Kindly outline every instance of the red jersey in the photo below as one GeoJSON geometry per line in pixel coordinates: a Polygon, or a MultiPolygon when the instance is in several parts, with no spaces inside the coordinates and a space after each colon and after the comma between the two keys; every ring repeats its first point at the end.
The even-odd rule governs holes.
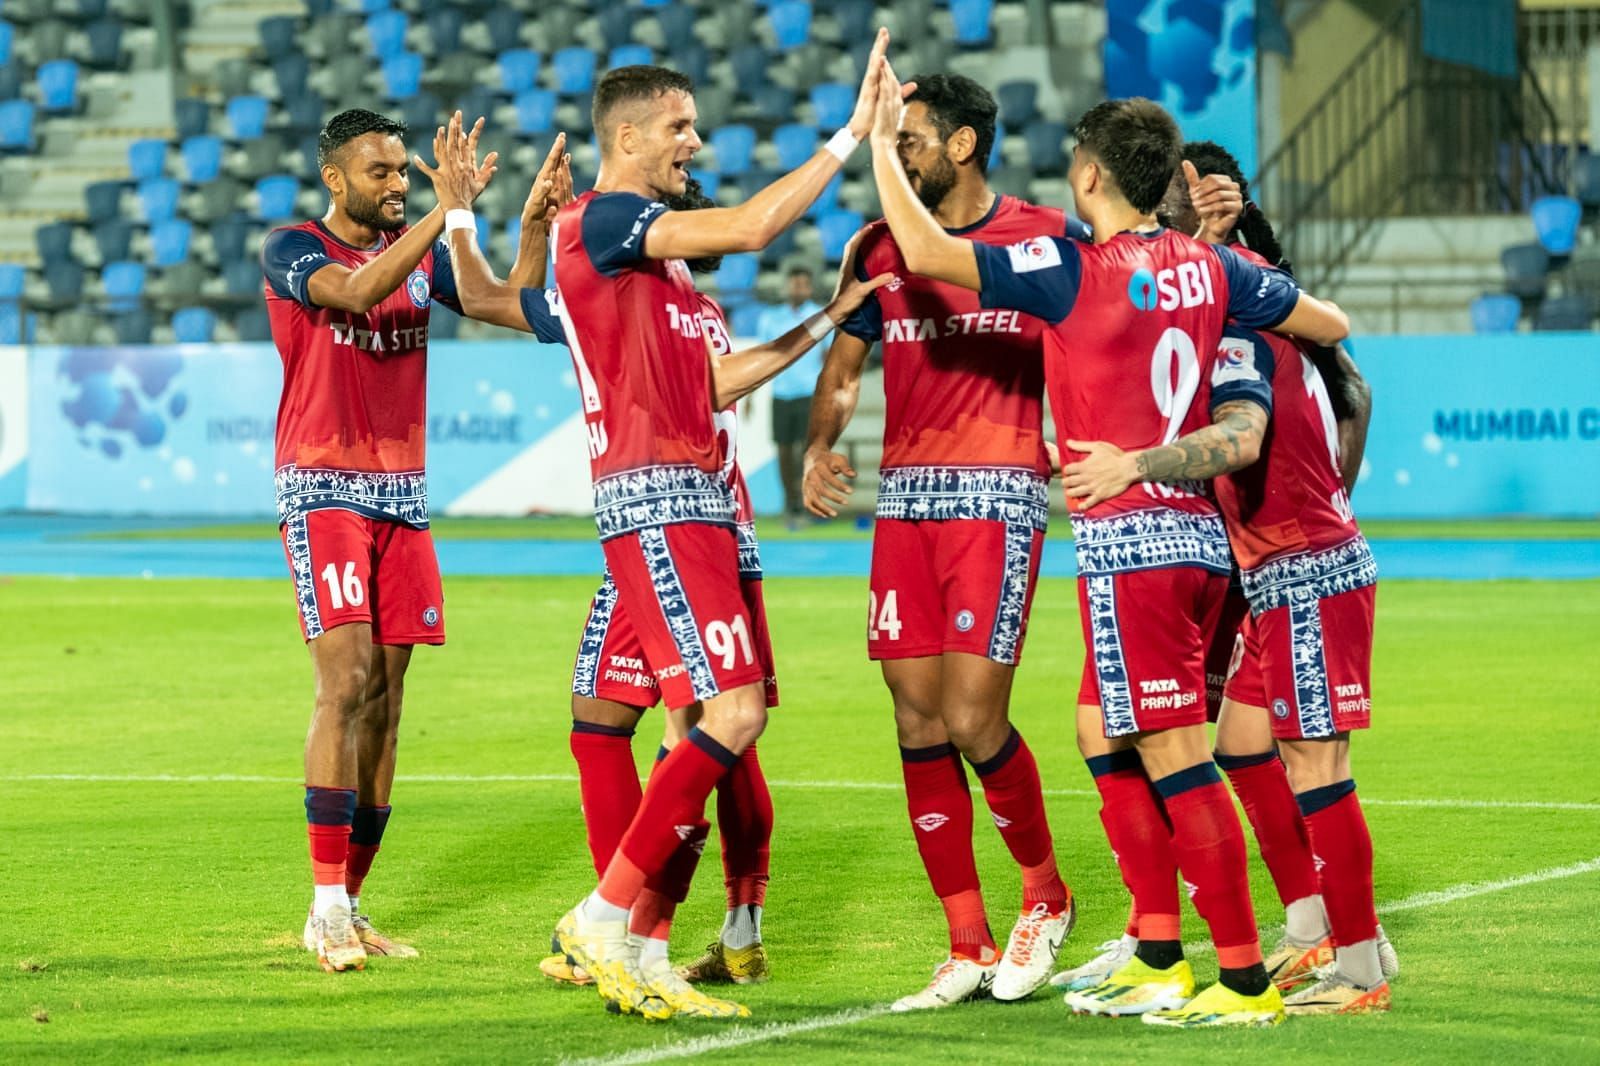
{"type": "Polygon", "coordinates": [[[733,523],[732,500],[721,475],[722,461],[711,404],[712,384],[698,296],[684,261],[645,258],[643,246],[648,227],[668,209],[634,193],[589,191],[561,210],[553,230],[555,273],[562,315],[583,401],[594,485],[596,520],[602,540],[646,528],[681,522],[733,523]]]}
{"type": "MultiPolygon", "coordinates": [[[[739,548],[739,566],[741,577],[747,580],[760,578],[762,574],[758,541],[755,528],[753,506],[746,481],[737,459],[737,444],[739,420],[736,402],[717,412],[714,419],[718,434],[718,441],[723,459],[722,473],[734,501],[734,516],[739,548]]],[[[732,353],[731,335],[725,314],[717,301],[704,294],[697,294],[704,328],[707,347],[713,355],[724,356],[732,353]]]]}
{"type": "Polygon", "coordinates": [[[307,291],[311,274],[332,262],[357,269],[400,239],[406,229],[382,233],[376,246],[361,249],[342,242],[317,219],[271,231],[260,252],[271,332],[285,368],[275,436],[276,492],[280,520],[315,509],[339,508],[424,529],[428,523],[425,478],[426,345],[431,301],[436,299],[459,311],[448,250],[438,241],[397,290],[365,314],[316,306],[307,291]]]}
{"type": "MultiPolygon", "coordinates": [[[[886,403],[877,517],[895,519],[987,518],[1026,523],[1043,530],[1047,522],[1049,466],[1041,434],[1044,374],[1041,352],[1043,323],[1016,310],[984,310],[976,292],[911,273],[885,221],[871,223],[857,247],[855,270],[862,280],[889,272],[895,279],[872,295],[840,328],[865,342],[882,341],[886,403]]],[[[1069,235],[1065,213],[998,194],[989,212],[974,225],[947,232],[989,245],[1003,245],[1034,237],[1069,235]]]]}
{"type": "MultiPolygon", "coordinates": [[[[1130,450],[1162,445],[1205,424],[1208,412],[1195,399],[1211,368],[1228,316],[1257,325],[1275,325],[1288,315],[1299,295],[1288,275],[1255,266],[1230,253],[1165,229],[1146,234],[1125,232],[1101,244],[1085,245],[1061,238],[1040,237],[1003,247],[974,244],[985,307],[1018,309],[1043,319],[1046,378],[1064,463],[1073,461],[1066,440],[1105,440],[1130,450]]],[[[1221,520],[1204,484],[1137,484],[1087,513],[1072,514],[1080,575],[1094,575],[1169,566],[1199,566],[1224,574],[1233,569],[1221,520]]]]}

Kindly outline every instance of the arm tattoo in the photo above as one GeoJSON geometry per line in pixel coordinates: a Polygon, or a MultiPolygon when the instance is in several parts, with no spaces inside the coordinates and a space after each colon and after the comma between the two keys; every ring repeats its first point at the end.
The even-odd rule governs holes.
{"type": "Polygon", "coordinates": [[[1267,415],[1261,406],[1251,401],[1237,400],[1220,405],[1215,412],[1213,424],[1192,432],[1167,445],[1142,451],[1138,454],[1137,467],[1142,481],[1204,480],[1242,468],[1259,450],[1259,444],[1265,430],[1267,415]],[[1246,454],[1243,443],[1254,437],[1254,446],[1246,454]]]}

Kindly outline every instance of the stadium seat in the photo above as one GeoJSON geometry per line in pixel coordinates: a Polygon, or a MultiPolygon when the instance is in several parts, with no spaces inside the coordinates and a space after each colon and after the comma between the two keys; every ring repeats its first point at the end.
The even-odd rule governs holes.
{"type": "Polygon", "coordinates": [[[137,195],[145,222],[151,225],[176,217],[181,186],[177,180],[169,178],[154,178],[141,183],[137,187],[137,195]]]}
{"type": "Polygon", "coordinates": [[[832,130],[847,124],[854,109],[857,92],[857,87],[837,82],[826,82],[813,87],[810,92],[810,102],[815,112],[815,123],[819,129],[832,130]]]}
{"type": "Polygon", "coordinates": [[[122,41],[124,27],[121,20],[113,17],[99,19],[87,26],[84,31],[87,45],[86,66],[98,70],[113,70],[121,68],[124,64],[122,41]]]}
{"type": "MultiPolygon", "coordinates": [[[[264,306],[251,308],[237,314],[234,320],[234,327],[240,342],[266,342],[272,339],[268,314],[264,306]]],[[[260,273],[256,270],[256,276],[259,283],[260,273]]]]}
{"type": "Polygon", "coordinates": [[[33,321],[35,316],[22,314],[19,301],[13,300],[0,301],[0,344],[14,345],[33,342],[34,338],[33,321]]]}
{"type": "Polygon", "coordinates": [[[1568,196],[1543,196],[1534,201],[1531,208],[1531,215],[1540,244],[1553,256],[1569,256],[1576,243],[1582,211],[1579,201],[1568,196]]]}
{"type": "Polygon", "coordinates": [[[315,136],[321,129],[328,109],[324,101],[318,94],[308,90],[285,101],[284,109],[287,115],[283,131],[292,137],[315,136]]]}
{"type": "Polygon", "coordinates": [[[756,338],[759,334],[760,317],[765,309],[758,303],[752,301],[739,304],[730,310],[730,326],[735,337],[744,338],[756,338]]]}
{"type": "Polygon", "coordinates": [[[1030,166],[1038,176],[1058,176],[1066,173],[1071,160],[1063,149],[1068,132],[1064,123],[1041,119],[1030,123],[1024,131],[1030,166]]]}
{"type": "Polygon", "coordinates": [[[496,8],[488,12],[484,18],[483,23],[488,35],[491,51],[498,54],[524,46],[520,34],[525,15],[508,6],[496,8]]]}
{"type": "Polygon", "coordinates": [[[696,11],[686,3],[674,3],[657,9],[655,15],[663,36],[663,50],[666,55],[675,57],[686,48],[700,43],[694,33],[696,11]]]}
{"type": "Polygon", "coordinates": [[[92,234],[102,264],[130,258],[134,224],[129,220],[121,218],[114,218],[98,223],[93,227],[92,234]]]}
{"type": "Polygon", "coordinates": [[[487,255],[492,237],[492,222],[486,214],[477,214],[475,218],[477,245],[487,255]]]}
{"type": "Polygon", "coordinates": [[[718,172],[726,176],[735,176],[745,174],[751,167],[756,141],[756,131],[748,125],[737,124],[719,127],[710,135],[710,145],[715,155],[718,172]]]}
{"type": "Polygon", "coordinates": [[[273,76],[281,99],[288,101],[305,96],[308,92],[308,84],[310,76],[310,61],[306,56],[298,52],[290,52],[275,57],[272,62],[273,76]]]}
{"type": "Polygon", "coordinates": [[[111,315],[111,322],[116,342],[123,345],[148,344],[152,341],[153,320],[149,311],[141,306],[111,315]]]}
{"type": "Polygon", "coordinates": [[[206,100],[193,97],[183,97],[175,100],[174,105],[177,133],[180,140],[209,133],[210,106],[206,100]]]}
{"type": "Polygon", "coordinates": [[[0,100],[9,101],[17,100],[23,96],[23,78],[20,64],[14,63],[6,65],[0,65],[0,100]]]}
{"type": "Polygon", "coordinates": [[[240,296],[251,296],[260,294],[263,290],[263,278],[261,264],[252,257],[237,260],[223,261],[222,270],[225,289],[229,295],[240,296]]]}
{"type": "Polygon", "coordinates": [[[790,257],[796,253],[798,247],[797,227],[788,227],[759,253],[761,263],[764,268],[777,269],[790,257]]]}
{"type": "Polygon", "coordinates": [[[608,68],[613,69],[624,66],[643,65],[651,65],[655,59],[653,53],[648,45],[633,43],[628,43],[612,48],[608,57],[608,68]]]}
{"type": "Polygon", "coordinates": [[[210,227],[213,249],[219,262],[225,263],[244,258],[250,223],[241,212],[217,220],[210,227]]]}
{"type": "Polygon", "coordinates": [[[767,9],[768,18],[773,31],[777,51],[787,52],[801,47],[810,42],[812,14],[811,5],[805,0],[780,0],[767,9]]]}
{"type": "Polygon", "coordinates": [[[71,59],[55,59],[39,65],[36,72],[36,80],[40,96],[40,110],[51,113],[72,112],[78,107],[78,91],[79,65],[71,59]]]}
{"type": "Polygon", "coordinates": [[[221,137],[209,135],[189,136],[181,142],[180,151],[187,179],[190,183],[206,183],[214,180],[220,175],[223,150],[221,137]]]}
{"type": "Polygon", "coordinates": [[[269,111],[269,105],[266,99],[257,95],[237,95],[227,101],[225,112],[231,139],[241,141],[259,137],[264,133],[269,111]]]}
{"type": "Polygon", "coordinates": [[[130,143],[128,150],[128,158],[131,178],[136,182],[163,176],[165,172],[167,141],[157,139],[141,139],[130,143]]]}
{"type": "Polygon", "coordinates": [[[142,263],[124,260],[106,263],[101,270],[101,280],[107,299],[107,308],[113,312],[133,310],[141,305],[145,284],[145,268],[142,263]]]}
{"type": "Polygon", "coordinates": [[[1566,293],[1561,295],[1552,296],[1543,301],[1535,316],[1534,329],[1540,331],[1585,331],[1590,329],[1595,315],[1595,304],[1587,293],[1566,293]]]}
{"type": "Polygon", "coordinates": [[[405,12],[392,9],[387,9],[374,12],[368,16],[365,25],[371,54],[382,62],[404,49],[409,20],[405,12]]]}
{"type": "Polygon", "coordinates": [[[59,303],[75,303],[81,298],[84,279],[84,271],[82,266],[70,260],[59,260],[45,265],[43,269],[44,278],[52,301],[59,303]]]}
{"type": "Polygon", "coordinates": [[[74,260],[71,248],[74,231],[74,226],[70,222],[58,221],[38,227],[34,232],[35,246],[43,267],[48,268],[52,263],[74,260]]]}
{"type": "Polygon", "coordinates": [[[31,102],[24,100],[8,100],[0,104],[0,150],[15,152],[31,152],[34,148],[34,123],[35,107],[31,102]]]}
{"type": "Polygon", "coordinates": [[[1574,178],[1576,195],[1582,206],[1586,215],[1591,216],[1600,211],[1600,155],[1590,153],[1579,160],[1574,178]]]}
{"type": "Polygon", "coordinates": [[[159,267],[169,267],[188,260],[192,234],[192,223],[183,219],[171,219],[154,225],[150,231],[152,265],[159,267]]]}
{"type": "Polygon", "coordinates": [[[1018,80],[1001,83],[997,90],[997,100],[1000,120],[1009,128],[1014,130],[1023,129],[1040,117],[1037,108],[1038,85],[1030,80],[1018,80]]]}
{"type": "Polygon", "coordinates": [[[859,212],[844,209],[826,212],[817,218],[818,230],[826,263],[835,264],[841,261],[845,247],[853,236],[864,224],[864,218],[859,212]]]}
{"type": "Polygon", "coordinates": [[[994,0],[951,0],[950,11],[954,24],[954,39],[957,44],[969,48],[986,46],[992,41],[991,21],[994,0]]]}
{"type": "Polygon", "coordinates": [[[497,59],[500,90],[508,95],[513,96],[537,87],[542,62],[539,52],[525,48],[516,48],[501,52],[497,59]]]}
{"type": "Polygon", "coordinates": [[[737,254],[725,256],[713,278],[720,296],[733,296],[747,294],[754,290],[760,267],[759,258],[752,254],[737,254]]]}
{"type": "Polygon", "coordinates": [[[1541,298],[1545,290],[1549,267],[1549,256],[1544,247],[1536,243],[1509,246],[1501,252],[1501,260],[1506,276],[1506,286],[1508,291],[1526,303],[1541,298]]]}
{"type": "Polygon", "coordinates": [[[517,95],[514,101],[515,115],[514,127],[517,132],[528,134],[541,134],[549,132],[553,129],[558,98],[554,92],[546,89],[531,88],[517,95]]]}
{"type": "Polygon", "coordinates": [[[1504,293],[1482,294],[1474,299],[1470,308],[1474,331],[1480,333],[1491,333],[1514,332],[1517,328],[1521,313],[1521,301],[1515,296],[1504,293]]]}
{"type": "Polygon", "coordinates": [[[105,15],[109,0],[59,0],[56,9],[57,13],[78,22],[89,22],[105,15]]]}
{"type": "Polygon", "coordinates": [[[384,83],[384,98],[392,102],[406,100],[420,91],[423,68],[423,59],[415,53],[402,51],[394,54],[382,62],[381,71],[384,83]]]}
{"type": "Polygon", "coordinates": [[[722,184],[722,176],[719,172],[711,170],[699,170],[692,172],[695,178],[700,184],[704,195],[715,200],[722,184]]]}
{"type": "Polygon", "coordinates": [[[272,16],[261,20],[258,24],[258,37],[263,53],[272,60],[293,54],[299,54],[298,33],[297,20],[292,16],[272,16]]]}
{"type": "Polygon", "coordinates": [[[417,136],[437,127],[446,115],[446,109],[437,95],[424,89],[401,102],[400,117],[412,132],[413,136],[417,136]]]}
{"type": "Polygon", "coordinates": [[[1006,131],[1003,124],[997,123],[994,137],[987,162],[986,171],[993,171],[1003,164],[1003,150],[1002,146],[1006,135],[1006,131]]]}
{"type": "Polygon", "coordinates": [[[593,50],[579,46],[571,46],[557,51],[552,58],[552,67],[555,77],[555,87],[558,93],[565,96],[584,95],[592,92],[597,58],[593,50]]]}
{"type": "Polygon", "coordinates": [[[797,105],[795,91],[783,86],[768,84],[758,88],[752,93],[747,94],[750,104],[750,118],[775,125],[794,120],[797,105]]]}
{"type": "Polygon", "coordinates": [[[21,264],[11,263],[0,263],[0,300],[17,300],[23,295],[26,278],[25,268],[21,264]]]}
{"type": "Polygon", "coordinates": [[[8,21],[0,21],[0,66],[10,64],[13,58],[14,26],[8,21]]]}
{"type": "Polygon", "coordinates": [[[772,140],[777,153],[778,169],[785,171],[794,170],[806,162],[817,150],[819,135],[817,127],[796,123],[792,123],[778,127],[773,133],[772,140]]]}
{"type": "Polygon", "coordinates": [[[844,173],[838,173],[830,180],[821,193],[806,212],[806,217],[815,220],[837,209],[839,196],[844,182],[844,173]]]}
{"type": "Polygon", "coordinates": [[[119,181],[103,181],[89,184],[84,190],[87,219],[91,224],[117,217],[120,213],[124,183],[119,181]]]}
{"type": "Polygon", "coordinates": [[[709,87],[711,56],[710,49],[697,41],[691,41],[677,51],[665,53],[671,57],[673,67],[689,77],[696,86],[697,98],[703,87],[709,87]]]}
{"type": "Polygon", "coordinates": [[[774,58],[759,44],[747,44],[733,50],[728,57],[733,72],[735,87],[748,94],[770,82],[769,71],[774,58]]]}
{"type": "Polygon", "coordinates": [[[216,316],[210,309],[203,307],[184,307],[175,312],[172,321],[176,342],[181,343],[209,343],[213,341],[217,322],[216,316]]]}
{"type": "MultiPolygon", "coordinates": [[[[830,7],[836,26],[835,40],[847,46],[872,39],[876,30],[875,10],[872,0],[839,0],[830,7]]],[[[917,71],[906,71],[907,78],[917,71]]]]}
{"type": "Polygon", "coordinates": [[[257,199],[257,217],[267,221],[277,221],[290,218],[294,213],[299,190],[298,179],[291,175],[271,175],[260,178],[254,185],[257,199]]]}
{"type": "Polygon", "coordinates": [[[628,5],[623,3],[612,3],[599,6],[597,13],[597,22],[604,48],[609,51],[630,44],[632,40],[632,31],[635,15],[628,5]]]}
{"type": "Polygon", "coordinates": [[[456,52],[461,48],[461,35],[465,20],[461,11],[456,8],[442,5],[434,7],[426,13],[426,22],[428,45],[427,54],[436,57],[456,52]]]}

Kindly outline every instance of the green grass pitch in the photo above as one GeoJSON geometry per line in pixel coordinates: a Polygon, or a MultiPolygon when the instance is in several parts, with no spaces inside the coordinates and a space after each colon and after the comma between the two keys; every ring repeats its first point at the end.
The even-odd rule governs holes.
{"type": "MultiPolygon", "coordinates": [[[[1387,583],[1380,587],[1375,729],[1355,743],[1356,772],[1375,838],[1378,900],[1404,964],[1389,1017],[1294,1020],[1271,1032],[1181,1033],[1070,1015],[1054,995],[1020,1005],[972,1004],[929,1015],[886,1017],[871,1011],[921,984],[944,953],[944,931],[906,825],[890,712],[876,669],[864,659],[862,580],[773,579],[768,594],[785,701],[760,745],[778,810],[766,931],[776,979],[740,992],[756,1016],[738,1027],[678,1020],[659,1025],[606,1015],[592,991],[552,987],[535,970],[556,918],[592,884],[567,741],[567,679],[592,580],[459,578],[448,582],[450,646],[417,653],[409,681],[393,823],[363,899],[384,929],[421,947],[417,961],[375,960],[365,973],[325,976],[297,945],[309,884],[298,774],[312,681],[286,581],[0,579],[0,623],[6,638],[0,761],[0,1061],[655,1061],[699,1050],[712,1062],[1235,1062],[1252,1053],[1294,1061],[1600,1061],[1593,955],[1595,901],[1600,898],[1599,582],[1387,583]]],[[[1064,954],[1075,961],[1118,930],[1126,906],[1070,734],[1081,650],[1070,582],[1041,584],[1013,714],[1040,759],[1059,856],[1079,897],[1082,919],[1064,954]]],[[[721,877],[714,841],[675,928],[674,955],[698,952],[721,922],[721,877]]],[[[993,926],[1003,937],[1018,901],[1018,877],[997,835],[980,824],[978,851],[993,926]]],[[[1281,920],[1266,876],[1251,867],[1262,924],[1281,920]]],[[[653,753],[658,720],[650,716],[635,747],[642,763],[653,753]]],[[[1201,979],[1214,977],[1214,958],[1195,955],[1201,979]]]]}

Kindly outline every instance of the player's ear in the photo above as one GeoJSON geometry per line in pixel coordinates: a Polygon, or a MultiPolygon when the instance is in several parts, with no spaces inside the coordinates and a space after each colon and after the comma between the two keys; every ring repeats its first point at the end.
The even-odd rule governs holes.
{"type": "Polygon", "coordinates": [[[321,177],[324,184],[332,194],[340,194],[343,190],[343,176],[339,168],[331,163],[326,163],[321,169],[321,177]]]}
{"type": "Polygon", "coordinates": [[[947,143],[947,154],[959,165],[966,164],[972,161],[975,155],[977,140],[976,132],[970,126],[964,126],[957,129],[952,135],[947,143]]]}
{"type": "Polygon", "coordinates": [[[623,122],[618,124],[614,136],[614,145],[622,152],[626,154],[632,154],[637,151],[642,139],[642,134],[639,128],[631,123],[623,122]]]}

